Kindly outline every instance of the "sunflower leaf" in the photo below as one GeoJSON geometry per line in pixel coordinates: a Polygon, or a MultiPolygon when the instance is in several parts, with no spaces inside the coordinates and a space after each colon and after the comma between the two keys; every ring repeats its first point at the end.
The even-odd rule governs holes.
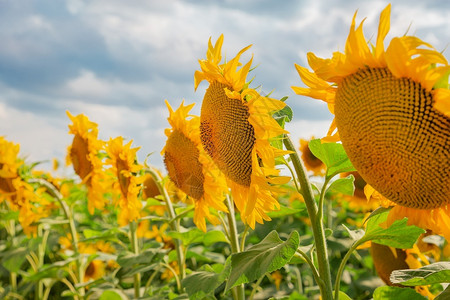
{"type": "Polygon", "coordinates": [[[201,243],[203,240],[204,232],[200,230],[197,228],[191,228],[191,229],[185,232],[181,232],[173,231],[169,232],[168,235],[181,241],[184,246],[187,246],[194,243],[201,243]]]}
{"type": "Polygon", "coordinates": [[[327,170],[326,174],[327,178],[333,177],[337,174],[345,172],[357,171],[356,170],[350,161],[342,145],[337,143],[322,143],[320,139],[314,139],[309,142],[309,147],[311,152],[318,158],[327,166],[327,170]]]}
{"type": "Polygon", "coordinates": [[[277,111],[272,115],[273,117],[278,123],[283,129],[286,122],[289,123],[293,118],[293,112],[290,106],[286,105],[283,109],[277,111]]]}
{"type": "Polygon", "coordinates": [[[101,295],[99,299],[100,300],[120,300],[129,299],[121,290],[117,289],[112,289],[110,290],[105,290],[101,295]]]}
{"type": "Polygon", "coordinates": [[[280,205],[280,209],[275,211],[268,212],[267,215],[271,218],[277,218],[296,214],[304,210],[305,209],[292,208],[282,205],[280,205]]]}
{"type": "Polygon", "coordinates": [[[354,176],[352,175],[347,176],[349,177],[344,178],[340,178],[332,182],[329,186],[327,190],[330,191],[341,193],[345,195],[353,196],[355,187],[354,186],[354,176]]]}
{"type": "Polygon", "coordinates": [[[234,254],[231,257],[231,273],[226,286],[226,290],[242,283],[247,283],[256,280],[268,272],[272,272],[279,269],[289,262],[295,253],[299,244],[299,235],[296,230],[291,233],[286,241],[282,241],[276,231],[272,231],[259,243],[251,247],[247,250],[243,252],[234,254]]]}
{"type": "Polygon", "coordinates": [[[204,297],[213,293],[226,279],[229,275],[230,271],[230,259],[227,259],[225,266],[221,265],[216,265],[215,269],[214,266],[204,265],[201,270],[191,273],[187,277],[183,279],[182,283],[184,287],[185,287],[190,299],[204,299],[204,297]],[[221,266],[219,269],[217,266],[221,266]]]}
{"type": "Polygon", "coordinates": [[[441,300],[450,299],[450,285],[436,297],[435,300],[441,300]]]}
{"type": "Polygon", "coordinates": [[[397,299],[420,300],[426,300],[427,298],[423,296],[418,293],[413,289],[409,288],[403,288],[391,286],[382,286],[375,289],[375,290],[373,294],[373,299],[376,300],[397,299]]]}
{"type": "Polygon", "coordinates": [[[400,220],[396,220],[392,225],[387,228],[383,228],[388,216],[389,212],[384,212],[374,216],[368,221],[365,235],[359,242],[373,241],[379,244],[385,245],[396,248],[401,248],[403,249],[412,248],[414,244],[420,235],[426,231],[415,226],[411,226],[407,225],[407,218],[400,220]]]}
{"type": "Polygon", "coordinates": [[[393,283],[399,283],[406,286],[419,286],[432,284],[437,283],[450,283],[450,262],[437,262],[432,264],[424,266],[420,268],[416,269],[396,270],[392,272],[390,278],[393,283]]]}

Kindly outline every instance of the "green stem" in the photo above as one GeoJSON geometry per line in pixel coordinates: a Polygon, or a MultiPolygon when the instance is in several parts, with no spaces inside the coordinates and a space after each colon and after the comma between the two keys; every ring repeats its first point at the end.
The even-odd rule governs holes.
{"type": "MultiPolygon", "coordinates": [[[[15,226],[15,222],[14,220],[10,220],[9,225],[10,230],[9,231],[11,238],[11,244],[14,249],[16,245],[16,239],[15,237],[16,233],[15,226]]],[[[14,293],[17,291],[17,273],[15,272],[11,272],[10,275],[11,288],[11,292],[14,293]]]]}
{"type": "Polygon", "coordinates": [[[245,247],[245,243],[246,237],[248,233],[249,226],[246,224],[244,231],[242,234],[240,248],[241,253],[243,250],[244,252],[245,247]]]}
{"type": "MultiPolygon", "coordinates": [[[[84,273],[82,261],[82,258],[80,254],[78,246],[79,244],[76,228],[74,220],[73,215],[69,206],[63,201],[63,197],[59,191],[52,184],[47,181],[43,179],[33,179],[29,181],[30,183],[34,182],[46,187],[55,197],[61,206],[67,219],[68,219],[69,223],[70,232],[72,237],[72,244],[77,258],[76,262],[77,266],[77,280],[80,285],[84,282],[84,273]]],[[[79,291],[82,299],[85,294],[85,288],[81,287],[79,291]]]]}
{"type": "Polygon", "coordinates": [[[300,255],[308,264],[312,270],[313,276],[319,286],[323,285],[323,283],[320,277],[316,267],[310,257],[304,252],[299,249],[297,249],[296,254],[300,255]]]}
{"type": "Polygon", "coordinates": [[[252,291],[250,295],[249,300],[253,300],[256,293],[257,289],[260,285],[260,284],[264,278],[266,274],[264,274],[264,275],[260,277],[254,285],[252,291]]]}
{"type": "MultiPolygon", "coordinates": [[[[157,184],[159,191],[163,198],[166,204],[170,219],[173,220],[177,218],[176,214],[169,196],[166,190],[162,184],[162,178],[155,171],[151,169],[145,170],[151,175],[157,184]]],[[[179,269],[179,273],[180,283],[184,279],[185,275],[185,255],[184,257],[181,241],[175,238],[175,245],[177,256],[177,260],[179,269]]],[[[181,232],[180,229],[179,218],[174,222],[170,222],[169,225],[173,231],[181,232]]],[[[180,292],[183,292],[183,287],[181,284],[181,288],[180,292]]]]}
{"type": "Polygon", "coordinates": [[[333,203],[332,199],[328,199],[327,202],[327,227],[331,229],[333,228],[333,203]]]}
{"type": "MultiPolygon", "coordinates": [[[[231,247],[232,253],[240,253],[238,234],[236,222],[235,217],[234,206],[229,196],[230,195],[227,195],[225,203],[228,209],[228,211],[227,215],[229,228],[230,238],[231,247]]],[[[232,294],[234,295],[236,300],[244,300],[245,298],[245,292],[244,283],[233,288],[235,292],[232,294]]]]}
{"type": "MultiPolygon", "coordinates": [[[[132,250],[135,255],[139,255],[139,248],[137,234],[137,225],[136,221],[133,221],[129,223],[130,229],[130,239],[132,250]]],[[[136,273],[135,275],[134,273],[134,290],[135,298],[139,298],[140,296],[140,273],[136,273]]]]}
{"type": "Polygon", "coordinates": [[[320,285],[321,295],[323,300],[333,300],[333,295],[330,268],[328,258],[326,242],[324,231],[323,221],[321,217],[318,213],[318,208],[313,195],[312,188],[302,162],[294,145],[287,135],[285,135],[283,141],[286,149],[292,151],[290,155],[293,165],[298,177],[304,199],[311,222],[314,239],[316,247],[318,266],[320,278],[323,284],[320,285]]]}
{"type": "MultiPolygon", "coordinates": [[[[49,234],[49,230],[45,230],[43,233],[43,230],[42,225],[38,225],[38,236],[42,236],[42,242],[39,244],[38,249],[38,253],[37,268],[38,270],[42,267],[44,263],[45,251],[49,234]]],[[[36,300],[37,299],[43,299],[44,288],[42,280],[38,280],[37,285],[37,291],[35,295],[36,300]]]]}
{"type": "Polygon", "coordinates": [[[346,263],[355,249],[360,245],[366,241],[362,240],[359,240],[353,244],[344,257],[341,262],[336,276],[334,296],[335,300],[338,300],[339,298],[340,281],[342,276],[342,274],[345,268],[346,263]]]}

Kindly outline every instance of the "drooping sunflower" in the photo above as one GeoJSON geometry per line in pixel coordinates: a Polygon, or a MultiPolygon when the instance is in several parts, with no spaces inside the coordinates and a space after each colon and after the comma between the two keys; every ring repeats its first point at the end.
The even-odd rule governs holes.
{"type": "Polygon", "coordinates": [[[23,160],[19,159],[20,145],[7,141],[4,137],[0,136],[0,203],[6,201],[9,208],[14,211],[19,211],[19,221],[25,234],[30,235],[36,234],[37,230],[36,222],[50,214],[50,208],[52,204],[42,196],[46,188],[41,188],[35,189],[20,177],[18,168],[23,164],[23,160]]]}
{"type": "Polygon", "coordinates": [[[223,42],[222,34],[214,45],[209,40],[206,60],[199,60],[201,71],[196,71],[194,77],[196,90],[201,81],[205,80],[209,82],[202,104],[200,120],[200,136],[204,148],[227,178],[235,203],[241,214],[242,220],[254,229],[255,222],[261,223],[265,220],[270,220],[266,213],[279,208],[279,204],[271,193],[277,190],[276,184],[285,183],[286,178],[276,176],[280,173],[275,167],[275,158],[286,153],[271,146],[269,140],[287,132],[272,118],[272,113],[283,108],[285,104],[281,101],[262,96],[256,90],[249,88],[246,80],[253,58],[238,70],[240,56],[251,46],[243,48],[230,62],[222,63],[221,49],[223,42]]]}
{"type": "Polygon", "coordinates": [[[88,210],[93,215],[95,208],[102,210],[106,204],[104,194],[107,190],[109,182],[108,178],[103,170],[103,163],[99,155],[104,146],[104,142],[97,138],[98,134],[97,124],[89,120],[85,115],[81,114],[74,116],[67,111],[67,114],[74,124],[69,125],[69,133],[74,135],[72,144],[68,150],[67,162],[72,163],[75,172],[88,187],[88,210]]]}
{"type": "Polygon", "coordinates": [[[223,201],[228,189],[224,176],[217,168],[212,160],[205,152],[201,144],[199,130],[200,119],[196,116],[189,115],[189,112],[195,104],[184,106],[184,100],[175,112],[167,101],[166,102],[169,112],[168,122],[172,127],[165,130],[165,133],[168,138],[165,146],[161,153],[164,157],[164,161],[169,177],[174,184],[191,198],[195,202],[194,222],[198,228],[206,232],[206,227],[205,218],[215,225],[219,224],[219,220],[209,211],[209,207],[224,212],[228,211],[223,201]]]}
{"type": "Polygon", "coordinates": [[[450,116],[445,108],[450,102],[450,95],[447,83],[442,85],[442,80],[450,70],[448,63],[444,56],[427,43],[414,36],[394,37],[385,51],[383,42],[390,28],[390,4],[381,13],[376,44],[368,45],[363,34],[362,24],[355,29],[355,13],[345,48],[345,53],[335,52],[331,59],[322,59],[308,52],[308,60],[313,72],[296,64],[297,71],[308,88],[292,87],[296,93],[325,101],[335,117],[325,140],[341,140],[349,158],[364,180],[375,190],[389,200],[386,205],[394,206],[389,216],[388,222],[405,217],[409,218],[408,223],[443,234],[450,240],[450,208],[446,208],[450,200],[450,116]]]}
{"type": "MultiPolygon", "coordinates": [[[[371,242],[370,250],[374,265],[379,277],[389,286],[398,286],[403,287],[403,285],[391,283],[390,276],[394,270],[407,269],[416,269],[428,264],[430,264],[428,260],[420,251],[416,245],[410,249],[399,249],[371,242]]],[[[416,286],[416,291],[429,299],[434,299],[434,295],[430,292],[426,286],[416,286]]]]}
{"type": "Polygon", "coordinates": [[[301,139],[300,140],[299,139],[300,145],[299,149],[301,153],[301,157],[307,170],[312,171],[315,176],[321,176],[325,175],[326,167],[326,165],[318,158],[311,152],[308,145],[310,140],[314,139],[314,137],[313,137],[309,140],[301,139]]]}
{"type": "Polygon", "coordinates": [[[117,177],[113,184],[113,188],[117,196],[116,205],[120,207],[119,212],[118,221],[121,226],[124,226],[128,224],[132,221],[136,221],[140,216],[142,207],[142,203],[138,197],[142,184],[145,179],[144,176],[137,176],[137,174],[142,168],[142,166],[136,162],[136,153],[141,147],[131,148],[132,140],[124,145],[123,137],[119,137],[109,140],[107,147],[108,160],[106,160],[106,164],[111,166],[109,171],[117,177]]]}

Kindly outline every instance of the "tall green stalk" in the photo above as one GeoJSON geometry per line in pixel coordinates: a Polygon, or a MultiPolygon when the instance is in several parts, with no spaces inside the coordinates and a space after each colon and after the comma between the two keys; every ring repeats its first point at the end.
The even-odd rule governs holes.
{"type": "MultiPolygon", "coordinates": [[[[152,176],[154,180],[157,184],[158,189],[164,200],[171,220],[177,220],[169,223],[169,225],[173,231],[180,232],[180,227],[179,220],[175,218],[177,217],[170,198],[166,190],[162,184],[162,178],[156,172],[151,169],[145,170],[152,176]]],[[[185,274],[185,258],[181,243],[178,239],[174,239],[177,256],[177,260],[179,269],[179,273],[180,281],[184,280],[185,274]]],[[[183,292],[183,287],[181,286],[181,292],[183,292]]]]}
{"type": "MultiPolygon", "coordinates": [[[[70,232],[72,237],[72,244],[75,254],[77,257],[76,263],[77,265],[77,278],[78,284],[82,284],[84,281],[84,270],[82,260],[82,258],[80,254],[78,245],[79,245],[78,237],[76,228],[75,223],[72,212],[69,206],[63,201],[63,197],[59,191],[51,184],[45,180],[41,179],[34,179],[29,182],[36,182],[43,186],[44,186],[50,190],[60,204],[69,223],[70,232]]],[[[78,291],[83,299],[86,291],[84,287],[80,287],[78,291]]]]}
{"type": "MultiPolygon", "coordinates": [[[[130,231],[130,239],[132,250],[135,255],[139,255],[139,249],[137,233],[137,223],[136,221],[132,221],[129,225],[130,231]]],[[[134,273],[134,290],[135,298],[139,298],[140,296],[140,290],[141,280],[140,273],[136,273],[135,275],[134,273]]]]}
{"type": "MultiPolygon", "coordinates": [[[[333,294],[330,268],[329,264],[326,241],[324,231],[323,216],[322,212],[324,207],[318,207],[314,198],[311,185],[302,162],[295,147],[289,137],[285,134],[283,141],[286,149],[292,151],[290,155],[296,173],[298,178],[311,223],[317,256],[318,269],[320,278],[318,284],[320,288],[321,294],[323,300],[333,300],[333,294]]],[[[323,206],[323,201],[319,204],[323,206]]]]}
{"type": "MultiPolygon", "coordinates": [[[[228,213],[227,214],[230,240],[232,253],[239,253],[240,251],[238,234],[236,222],[235,217],[234,206],[228,195],[227,195],[225,203],[228,209],[228,213]]],[[[244,285],[242,284],[233,288],[233,295],[236,300],[245,300],[245,292],[244,285]]]]}

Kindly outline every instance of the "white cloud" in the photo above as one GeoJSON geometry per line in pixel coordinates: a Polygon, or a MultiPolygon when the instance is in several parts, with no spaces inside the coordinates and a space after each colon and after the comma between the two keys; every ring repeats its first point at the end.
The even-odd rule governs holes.
{"type": "Polygon", "coordinates": [[[27,158],[27,162],[48,161],[43,166],[50,169],[50,165],[49,161],[54,158],[62,159],[65,157],[66,149],[70,142],[70,138],[68,134],[68,127],[62,128],[53,124],[45,117],[29,112],[21,111],[8,106],[0,101],[0,131],[0,135],[4,136],[9,141],[20,144],[20,155],[27,158]]]}

